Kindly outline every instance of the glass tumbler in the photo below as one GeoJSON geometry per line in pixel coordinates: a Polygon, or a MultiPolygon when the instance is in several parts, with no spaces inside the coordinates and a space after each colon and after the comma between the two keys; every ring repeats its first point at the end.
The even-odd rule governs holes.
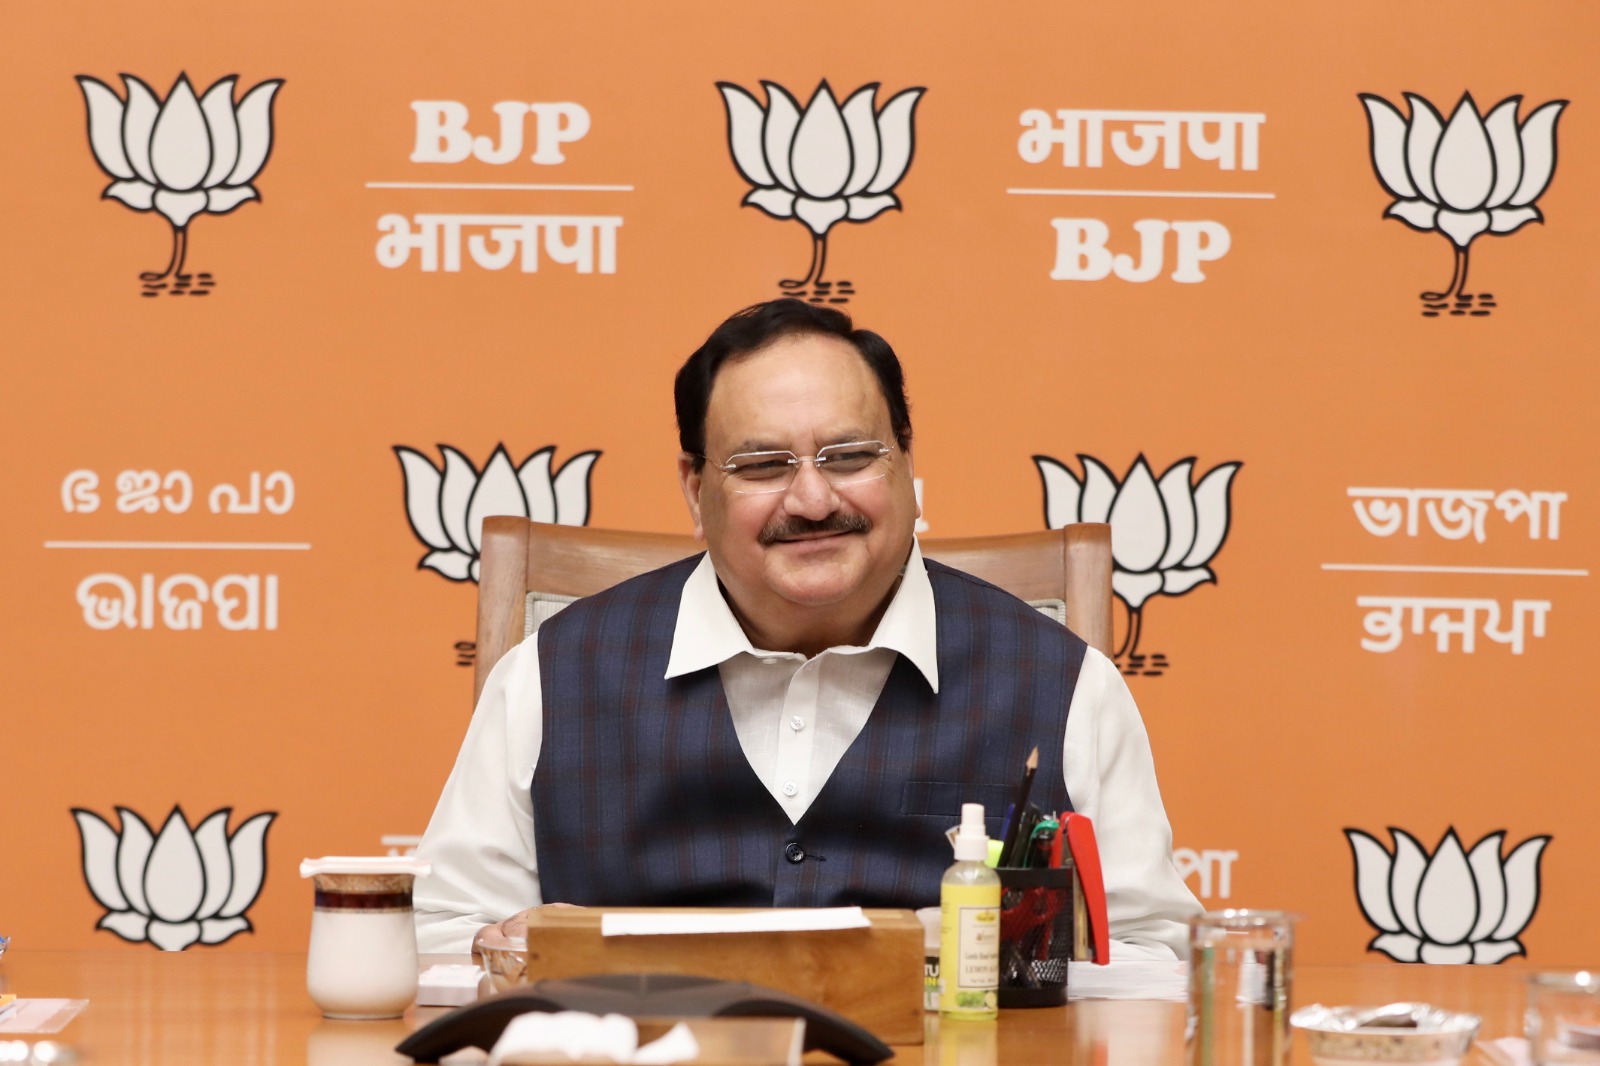
{"type": "Polygon", "coordinates": [[[1528,993],[1525,1025],[1531,1062],[1538,1064],[1581,1063],[1600,1064],[1600,973],[1581,971],[1561,973],[1545,972],[1532,974],[1528,980],[1528,993]]]}
{"type": "Polygon", "coordinates": [[[1186,1038],[1189,1066],[1282,1066],[1288,1059],[1293,961],[1293,930],[1299,915],[1279,911],[1223,910],[1189,918],[1191,955],[1186,1038]]]}

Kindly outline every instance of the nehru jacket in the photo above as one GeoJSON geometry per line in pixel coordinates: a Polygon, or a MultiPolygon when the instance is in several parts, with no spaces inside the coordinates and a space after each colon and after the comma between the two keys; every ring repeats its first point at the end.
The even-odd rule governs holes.
{"type": "Polygon", "coordinates": [[[793,824],[744,757],[716,668],[665,678],[683,586],[700,561],[697,556],[631,580],[568,607],[541,626],[537,637],[543,686],[544,745],[531,789],[537,858],[545,901],[608,906],[865,906],[915,908],[937,904],[941,876],[952,860],[945,830],[959,821],[962,802],[983,802],[994,836],[1032,747],[1041,750],[1032,798],[1043,810],[1069,810],[1058,743],[1086,648],[1080,639],[1013,596],[963,572],[925,560],[937,615],[938,692],[907,659],[896,662],[864,727],[798,823],[793,824]]]}

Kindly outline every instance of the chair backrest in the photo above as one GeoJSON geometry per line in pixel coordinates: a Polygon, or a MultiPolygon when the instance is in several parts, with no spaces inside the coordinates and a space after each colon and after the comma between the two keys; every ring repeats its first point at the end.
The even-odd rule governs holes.
{"type": "MultiPolygon", "coordinates": [[[[697,553],[703,546],[689,535],[649,533],[547,524],[509,515],[486,518],[481,538],[474,702],[493,666],[541,622],[572,600],[601,591],[626,579],[697,553]]],[[[1110,526],[1082,522],[1061,529],[986,537],[921,539],[922,554],[1002,587],[1069,627],[1090,645],[1110,656],[1112,635],[1110,526]]]]}

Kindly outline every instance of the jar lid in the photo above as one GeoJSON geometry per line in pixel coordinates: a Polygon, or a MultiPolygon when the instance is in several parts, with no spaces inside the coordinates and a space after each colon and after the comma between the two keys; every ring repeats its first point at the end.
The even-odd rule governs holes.
{"type": "Polygon", "coordinates": [[[408,874],[416,876],[427,875],[431,870],[431,863],[413,856],[329,856],[320,858],[303,860],[300,867],[300,876],[304,878],[325,874],[361,874],[384,875],[408,874]]]}

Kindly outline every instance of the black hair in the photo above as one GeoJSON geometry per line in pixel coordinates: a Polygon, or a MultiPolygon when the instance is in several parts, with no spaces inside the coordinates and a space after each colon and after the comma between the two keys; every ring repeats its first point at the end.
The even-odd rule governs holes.
{"type": "Polygon", "coordinates": [[[788,336],[807,335],[835,336],[851,344],[874,373],[888,408],[893,435],[902,452],[911,448],[912,430],[902,367],[891,346],[876,332],[854,328],[851,318],[842,311],[787,297],[749,306],[726,319],[688,359],[676,374],[674,389],[680,448],[694,458],[694,469],[698,471],[704,463],[706,417],[715,377],[726,362],[746,356],[788,336]]]}

